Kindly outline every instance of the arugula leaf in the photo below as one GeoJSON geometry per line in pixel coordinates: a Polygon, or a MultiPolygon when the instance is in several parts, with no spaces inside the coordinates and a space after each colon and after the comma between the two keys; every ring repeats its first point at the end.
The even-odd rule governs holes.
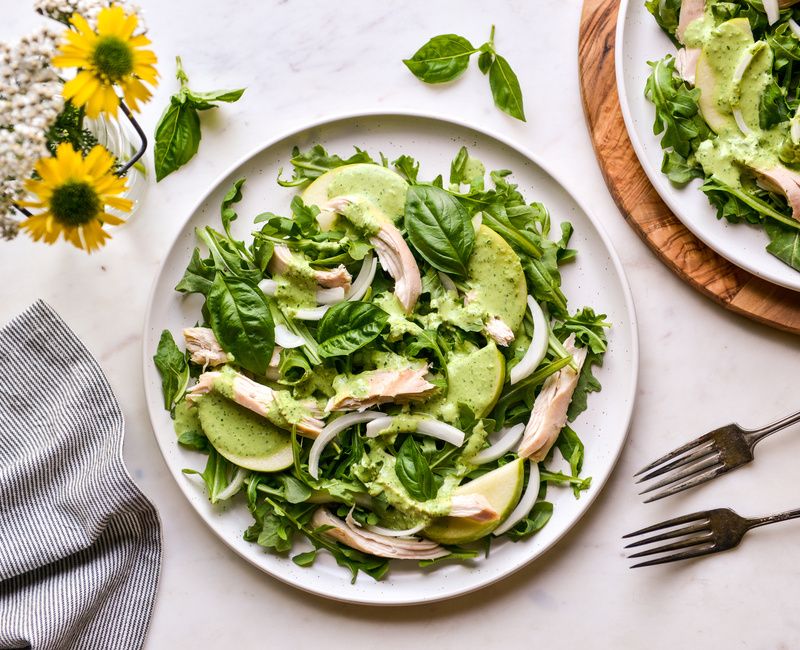
{"type": "Polygon", "coordinates": [[[201,477],[206,487],[209,499],[212,504],[219,502],[219,496],[228,486],[237,470],[236,466],[221,455],[213,447],[209,445],[208,452],[208,458],[206,466],[202,473],[192,469],[183,469],[182,472],[187,475],[197,475],[201,477]]]}
{"type": "Polygon", "coordinates": [[[565,338],[570,334],[575,334],[576,339],[583,347],[587,347],[594,353],[601,354],[606,351],[607,341],[605,330],[612,325],[606,321],[606,314],[596,314],[592,308],[586,307],[568,318],[555,329],[560,339],[565,338]]]}
{"type": "Polygon", "coordinates": [[[800,271],[800,231],[787,229],[775,224],[769,223],[765,225],[770,241],[767,247],[767,251],[785,263],[797,270],[800,271]]]}
{"type": "Polygon", "coordinates": [[[676,36],[676,32],[679,22],[679,17],[682,0],[646,0],[645,6],[649,12],[653,15],[657,23],[661,28],[670,38],[675,46],[678,48],[682,47],[676,36]]]}
{"type": "Polygon", "coordinates": [[[357,301],[345,301],[334,306],[326,312],[320,322],[317,332],[317,339],[319,343],[319,354],[323,357],[329,357],[349,355],[377,338],[388,322],[389,314],[373,304],[357,301]]]}
{"type": "Polygon", "coordinates": [[[584,478],[567,475],[561,472],[552,472],[542,469],[540,472],[540,481],[560,485],[567,484],[578,488],[578,491],[582,491],[586,490],[591,486],[592,478],[590,477],[584,478]]]}
{"type": "Polygon", "coordinates": [[[458,277],[465,277],[467,273],[467,266],[475,241],[475,233],[468,213],[455,197],[446,191],[430,185],[416,185],[410,187],[407,193],[405,209],[405,225],[409,240],[420,255],[436,269],[458,277]]]}
{"type": "Polygon", "coordinates": [[[489,69],[489,82],[495,105],[509,115],[521,121],[526,122],[523,105],[523,99],[518,79],[507,60],[498,54],[494,59],[489,69]]]}
{"type": "Polygon", "coordinates": [[[466,550],[461,549],[457,550],[453,550],[447,555],[437,558],[425,560],[421,560],[417,563],[420,568],[424,568],[440,564],[441,563],[451,561],[463,561],[473,559],[478,556],[478,551],[472,550],[466,550]]]}
{"type": "MultiPolygon", "coordinates": [[[[569,465],[571,473],[575,477],[579,477],[582,468],[584,457],[584,445],[575,431],[570,426],[566,425],[562,429],[556,441],[556,445],[563,457],[569,465]]],[[[572,487],[576,497],[578,497],[580,491],[576,485],[572,487]]]]}
{"type": "Polygon", "coordinates": [[[262,376],[266,373],[274,348],[274,325],[269,307],[262,292],[244,280],[221,273],[217,273],[206,300],[210,326],[223,349],[234,356],[237,364],[254,373],[262,376]]]}
{"type": "Polygon", "coordinates": [[[206,296],[210,289],[216,272],[213,261],[202,259],[199,249],[196,247],[193,252],[188,266],[180,282],[176,285],[175,290],[184,293],[200,293],[206,296]]]}
{"type": "Polygon", "coordinates": [[[153,360],[162,378],[162,390],[165,408],[174,414],[175,407],[182,398],[186,390],[190,376],[189,369],[185,353],[178,348],[170,331],[165,329],[162,333],[153,360]]]}
{"type": "Polygon", "coordinates": [[[230,224],[238,218],[238,214],[235,211],[232,206],[236,203],[240,202],[243,196],[241,188],[247,179],[244,178],[237,180],[223,198],[220,208],[221,215],[221,219],[225,233],[229,239],[233,239],[230,230],[230,224]]]}
{"type": "Polygon", "coordinates": [[[401,446],[396,458],[395,473],[409,494],[418,501],[425,501],[435,498],[438,491],[437,483],[428,463],[413,436],[408,436],[401,446]]]}
{"type": "Polygon", "coordinates": [[[201,131],[198,111],[210,109],[216,107],[216,102],[235,102],[242,96],[244,89],[217,91],[198,93],[188,89],[188,78],[183,69],[181,58],[176,56],[177,69],[176,76],[180,83],[179,92],[171,96],[169,105],[162,115],[156,127],[154,157],[157,182],[161,180],[188,162],[197,153],[201,137],[201,131]]]}
{"type": "Polygon", "coordinates": [[[413,184],[417,183],[418,174],[420,165],[415,159],[410,156],[404,154],[392,162],[392,164],[397,170],[409,183],[413,184]]]}
{"type": "Polygon", "coordinates": [[[297,187],[306,185],[331,169],[345,165],[359,163],[370,163],[375,164],[375,160],[365,151],[355,147],[356,153],[344,160],[337,155],[328,153],[321,145],[317,144],[306,152],[301,152],[299,148],[295,146],[292,151],[292,157],[290,161],[293,167],[293,176],[291,180],[285,180],[281,179],[282,170],[279,171],[278,184],[284,187],[297,187]]]}
{"type": "Polygon", "coordinates": [[[416,77],[425,82],[431,84],[448,82],[454,80],[464,72],[468,66],[470,56],[479,51],[471,45],[469,41],[462,37],[454,34],[443,34],[432,38],[421,47],[411,58],[402,61],[416,77]]]}
{"type": "Polygon", "coordinates": [[[519,541],[528,538],[543,528],[549,521],[552,516],[553,510],[553,504],[546,501],[537,501],[528,515],[518,523],[510,530],[505,534],[513,541],[519,541]]]}
{"type": "Polygon", "coordinates": [[[761,129],[767,130],[780,123],[790,119],[791,113],[784,90],[777,83],[773,77],[760,97],[759,108],[759,125],[761,129]]]}
{"type": "Polygon", "coordinates": [[[711,202],[718,210],[718,217],[733,220],[731,217],[737,214],[741,215],[752,223],[757,223],[765,217],[781,224],[795,231],[800,230],[800,223],[781,212],[767,201],[745,188],[734,188],[712,177],[707,179],[701,188],[711,202]],[[734,199],[733,204],[738,207],[734,209],[731,205],[731,199],[734,199]]]}
{"type": "Polygon", "coordinates": [[[303,567],[307,567],[312,566],[316,559],[318,551],[315,549],[311,551],[298,554],[292,557],[292,561],[297,565],[303,567]]]}
{"type": "Polygon", "coordinates": [[[603,358],[603,354],[594,352],[590,347],[585,360],[568,410],[568,421],[573,421],[577,418],[579,414],[586,410],[589,393],[601,391],[602,386],[593,373],[593,366],[597,365],[602,366],[603,358]]]}

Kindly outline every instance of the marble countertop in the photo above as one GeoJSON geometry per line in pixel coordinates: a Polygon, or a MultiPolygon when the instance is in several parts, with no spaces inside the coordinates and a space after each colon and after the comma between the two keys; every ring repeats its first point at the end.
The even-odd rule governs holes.
{"type": "MultiPolygon", "coordinates": [[[[503,641],[576,647],[671,648],[678,647],[789,648],[800,635],[794,602],[800,577],[800,523],[792,522],[754,531],[737,551],[697,562],[632,572],[624,559],[620,535],[643,525],[706,507],[731,506],[747,516],[800,507],[800,428],[784,432],[759,446],[757,462],[696,492],[643,506],[630,477],[637,468],[690,437],[732,420],[754,427],[800,408],[797,386],[800,340],[730,314],[689,288],[664,267],[627,226],[607,192],[593,154],[582,111],[577,78],[577,40],[580,0],[507,0],[491,3],[472,0],[339,1],[273,0],[228,3],[205,0],[140,0],[160,62],[161,86],[140,120],[150,134],[173,89],[173,57],[180,53],[195,88],[248,87],[240,103],[204,114],[200,155],[181,171],[149,189],[143,207],[106,248],[91,257],[64,245],[48,248],[21,238],[0,248],[0,322],[9,319],[37,298],[44,298],[62,315],[100,361],[122,405],[127,424],[124,457],[137,482],[158,507],[163,521],[165,550],[161,583],[146,648],[313,646],[308,628],[324,635],[325,648],[401,648],[420,643],[439,648],[498,647],[503,641]],[[629,440],[615,473],[587,516],[551,551],[514,576],[480,592],[451,601],[417,607],[384,609],[345,605],[310,596],[263,575],[226,548],[202,522],[182,496],[160,456],[145,409],[141,363],[141,330],[149,289],[169,245],[199,193],[256,144],[330,114],[377,109],[412,109],[486,125],[538,153],[561,178],[572,179],[571,191],[599,217],[612,238],[630,279],[640,324],[641,366],[638,398],[629,440]],[[433,34],[457,32],[480,44],[487,37],[492,20],[497,28],[496,45],[519,73],[530,123],[521,125],[493,108],[486,80],[475,67],[450,87],[429,87],[415,80],[400,62],[433,34]]],[[[38,18],[15,0],[1,0],[0,38],[7,39],[35,24],[38,18]]]]}

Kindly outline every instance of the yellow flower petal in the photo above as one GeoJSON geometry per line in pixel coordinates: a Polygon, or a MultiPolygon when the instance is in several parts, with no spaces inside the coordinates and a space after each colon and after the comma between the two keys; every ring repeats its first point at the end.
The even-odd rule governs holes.
{"type": "Polygon", "coordinates": [[[99,12],[97,22],[97,33],[102,36],[106,36],[110,35],[123,37],[123,30],[126,26],[125,13],[122,7],[118,5],[113,5],[103,9],[99,12]]]}

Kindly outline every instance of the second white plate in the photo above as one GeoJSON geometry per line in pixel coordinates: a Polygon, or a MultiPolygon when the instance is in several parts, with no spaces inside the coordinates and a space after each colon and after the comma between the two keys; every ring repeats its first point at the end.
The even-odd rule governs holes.
{"type": "Polygon", "coordinates": [[[635,395],[638,361],[637,333],[630,293],[620,263],[606,236],[576,200],[535,160],[509,143],[466,126],[427,117],[395,114],[350,116],[311,126],[265,145],[232,168],[207,192],[201,193],[198,204],[175,241],[154,284],[145,323],[143,358],[146,399],[156,438],[170,470],[187,499],[222,541],[258,568],[294,586],[332,599],[380,605],[408,604],[438,600],[475,590],[515,571],[555,544],[586,511],[609,477],[625,441],[635,395]],[[178,446],[168,413],[163,408],[159,376],[151,359],[163,328],[176,333],[199,318],[201,303],[196,295],[186,298],[174,291],[196,244],[194,228],[211,224],[218,228],[220,200],[236,178],[247,177],[243,200],[237,207],[240,218],[233,223],[235,235],[249,239],[253,216],[265,210],[286,214],[293,191],[276,185],[279,167],[287,167],[293,144],[305,149],[319,142],[331,151],[345,155],[355,145],[374,154],[385,153],[391,161],[405,152],[421,162],[421,179],[446,172],[460,146],[465,145],[491,169],[512,169],[514,181],[529,201],[542,201],[550,209],[555,233],[561,221],[570,220],[576,228],[571,247],[579,249],[578,259],[563,269],[563,286],[572,310],[590,304],[606,313],[613,324],[604,366],[597,372],[604,389],[590,397],[589,408],[574,424],[586,444],[585,475],[594,477],[591,488],[577,501],[569,489],[550,488],[547,498],[555,503],[554,517],[540,533],[518,544],[503,540],[493,545],[491,557],[464,564],[446,564],[428,571],[419,569],[414,562],[395,563],[386,579],[378,583],[364,574],[351,586],[348,572],[323,553],[311,568],[300,568],[287,557],[276,556],[241,538],[252,519],[240,497],[226,508],[212,506],[198,482],[180,472],[184,467],[202,468],[206,457],[178,446]]]}
{"type": "Polygon", "coordinates": [[[644,0],[621,0],[616,35],[616,74],[620,104],[627,129],[636,154],[651,183],[672,212],[704,243],[731,262],[761,278],[796,291],[800,291],[800,273],[768,253],[765,248],[769,241],[764,229],[744,224],[732,224],[716,218],[716,212],[700,189],[701,181],[696,179],[682,189],[674,185],[660,170],[663,154],[660,144],[660,137],[653,134],[654,107],[644,96],[645,84],[651,70],[647,62],[661,59],[668,53],[675,53],[675,47],[659,27],[644,5],[644,0]]]}

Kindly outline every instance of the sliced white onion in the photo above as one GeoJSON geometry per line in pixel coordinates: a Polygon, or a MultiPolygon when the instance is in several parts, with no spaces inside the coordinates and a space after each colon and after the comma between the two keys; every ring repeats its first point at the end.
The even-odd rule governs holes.
{"type": "MultiPolygon", "coordinates": [[[[418,433],[442,440],[451,444],[457,447],[461,447],[464,442],[465,436],[464,432],[450,425],[435,419],[422,419],[417,423],[415,431],[418,433]]],[[[384,416],[369,423],[366,430],[367,437],[374,438],[378,436],[381,432],[389,427],[396,418],[392,416],[384,416]]]]}
{"type": "Polygon", "coordinates": [[[509,428],[501,430],[498,440],[488,448],[482,450],[473,457],[470,461],[472,464],[479,465],[493,461],[501,457],[516,447],[522,437],[526,424],[520,423],[509,428]]]}
{"type": "Polygon", "coordinates": [[[283,348],[292,349],[307,344],[304,338],[291,332],[284,324],[275,324],[275,343],[283,348]]]}
{"type": "Polygon", "coordinates": [[[796,116],[791,122],[790,129],[790,136],[792,140],[795,144],[800,144],[800,117],[796,116]]]}
{"type": "Polygon", "coordinates": [[[482,213],[478,212],[471,220],[473,227],[475,231],[479,230],[482,224],[482,213]]]}
{"type": "Polygon", "coordinates": [[[517,505],[507,518],[502,522],[500,526],[493,531],[493,535],[500,536],[512,528],[530,512],[536,502],[540,485],[538,464],[530,461],[530,474],[528,484],[517,505]]]}
{"type": "Polygon", "coordinates": [[[779,7],[778,0],[761,0],[768,20],[769,25],[772,25],[779,20],[779,7]]]}
{"type": "Polygon", "coordinates": [[[373,281],[377,270],[377,259],[370,250],[364,258],[362,265],[356,277],[351,286],[346,298],[349,301],[356,301],[361,299],[366,293],[373,281]]]}
{"type": "Polygon", "coordinates": [[[277,289],[277,282],[271,279],[265,279],[258,283],[259,288],[266,296],[275,296],[277,289]]]}
{"type": "Polygon", "coordinates": [[[751,45],[742,56],[734,71],[732,79],[734,83],[738,83],[742,81],[743,76],[753,59],[756,53],[756,48],[751,45]]]}
{"type": "Polygon", "coordinates": [[[316,299],[318,304],[332,304],[342,302],[345,298],[345,291],[343,287],[335,287],[331,288],[319,289],[316,292],[316,299]]]}
{"type": "Polygon", "coordinates": [[[239,467],[226,488],[216,496],[218,500],[226,500],[238,493],[244,483],[245,478],[247,477],[249,473],[246,469],[239,467]]]}
{"type": "Polygon", "coordinates": [[[548,349],[549,327],[543,311],[532,295],[528,295],[527,302],[533,321],[533,338],[524,356],[516,366],[510,371],[510,384],[513,385],[526,378],[533,373],[546,354],[548,349]]]}
{"type": "Polygon", "coordinates": [[[427,526],[423,523],[405,530],[400,530],[390,529],[379,526],[375,526],[369,525],[365,526],[366,530],[375,534],[391,537],[409,537],[414,535],[422,530],[427,526]]]}
{"type": "Polygon", "coordinates": [[[790,28],[794,35],[800,38],[800,26],[794,19],[790,18],[788,22],[790,28]]]}
{"type": "Polygon", "coordinates": [[[740,130],[744,135],[748,135],[751,133],[751,129],[747,125],[739,108],[734,108],[732,112],[737,125],[740,130]]]}
{"type": "Polygon", "coordinates": [[[320,457],[322,452],[329,442],[333,440],[339,433],[356,424],[384,417],[384,414],[376,411],[366,411],[361,413],[356,412],[348,414],[338,418],[323,428],[319,435],[314,441],[310,450],[309,457],[309,472],[314,479],[318,478],[320,457]]]}
{"type": "Polygon", "coordinates": [[[295,317],[299,320],[315,321],[319,320],[323,317],[330,307],[329,305],[323,305],[315,308],[299,309],[295,311],[295,317]]]}
{"type": "Polygon", "coordinates": [[[443,287],[447,292],[457,292],[457,288],[454,282],[449,276],[442,272],[438,272],[438,276],[443,287]]]}

